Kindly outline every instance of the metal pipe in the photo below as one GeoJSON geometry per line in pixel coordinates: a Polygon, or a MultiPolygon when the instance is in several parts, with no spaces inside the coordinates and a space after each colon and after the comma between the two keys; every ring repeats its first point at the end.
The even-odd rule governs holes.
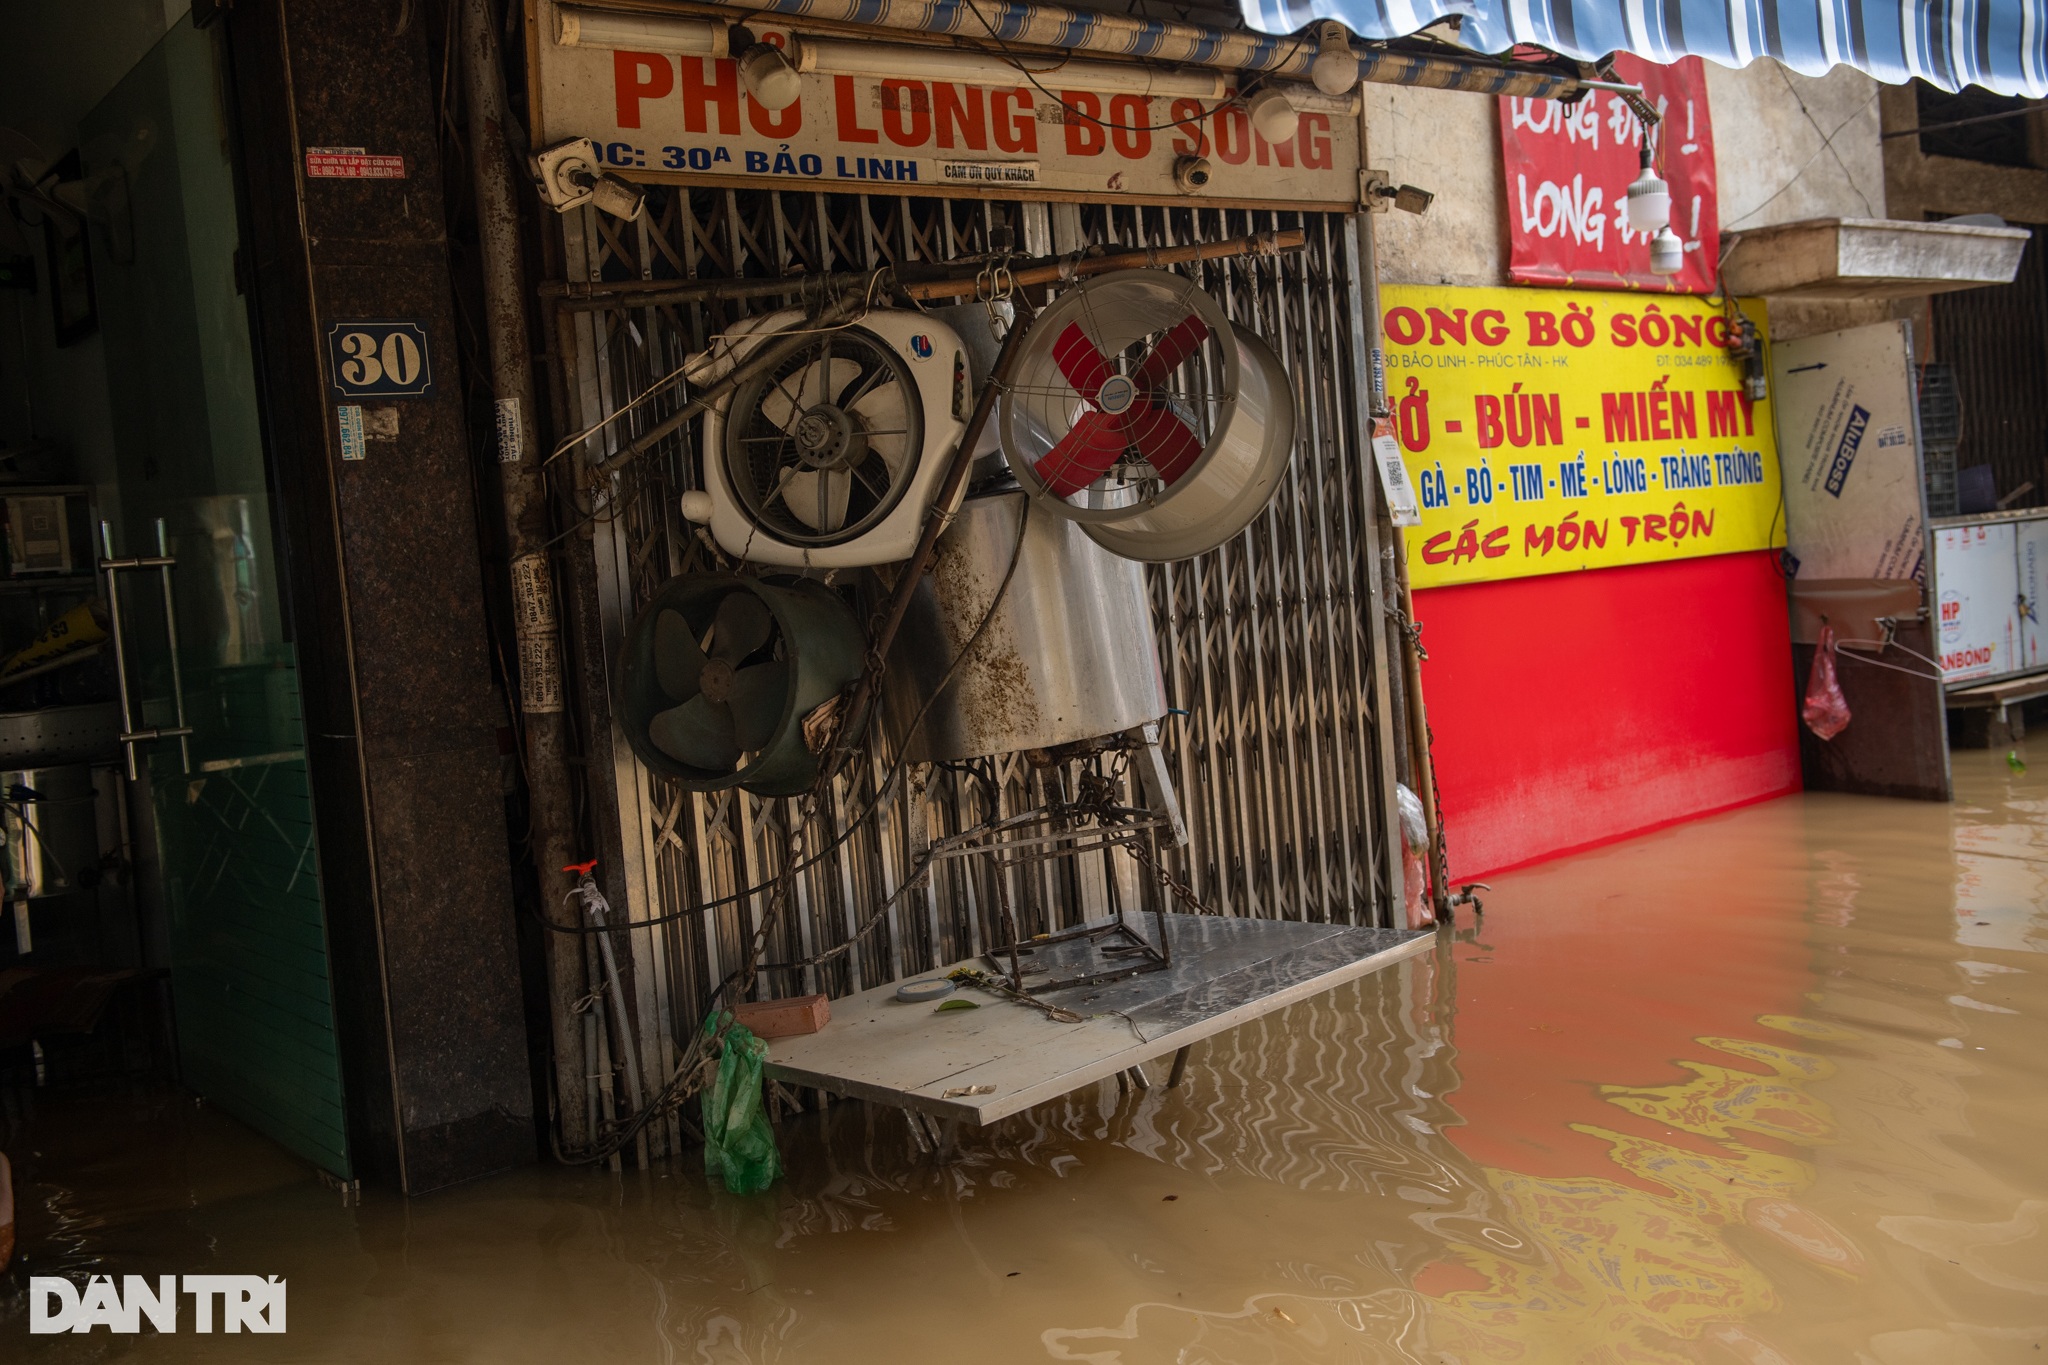
{"type": "MultiPolygon", "coordinates": [[[[529,821],[542,913],[558,926],[574,927],[569,864],[577,861],[559,642],[555,625],[553,581],[546,553],[548,537],[546,494],[528,434],[536,417],[525,309],[519,215],[497,30],[489,0],[462,0],[462,53],[468,130],[482,252],[482,276],[493,395],[496,401],[501,508],[517,618],[517,682],[524,739],[529,821]]],[[[581,935],[549,932],[547,940],[551,1026],[561,1142],[570,1151],[590,1145],[576,1002],[584,995],[581,935]]]]}
{"type": "MultiPolygon", "coordinates": [[[[719,380],[697,391],[686,403],[594,468],[600,475],[612,473],[636,459],[755,376],[770,371],[806,345],[817,332],[856,318],[867,297],[897,292],[918,300],[971,297],[993,281],[989,274],[901,283],[893,271],[826,277],[827,286],[847,291],[804,325],[767,341],[719,380]]],[[[1300,230],[1284,230],[1189,246],[1124,252],[1112,256],[1060,259],[1027,265],[1005,273],[1004,287],[1023,287],[1125,269],[1302,249],[1306,238],[1300,230]]],[[[685,283],[654,291],[617,287],[620,297],[584,307],[644,307],[656,302],[683,302],[711,296],[733,297],[718,290],[718,282],[708,282],[703,291],[685,283]]],[[[780,282],[780,289],[760,288],[758,294],[802,292],[819,288],[817,282],[795,277],[780,282]]],[[[981,423],[970,422],[970,438],[962,438],[961,451],[970,451],[988,417],[977,407],[981,423]]],[[[958,479],[948,479],[955,491],[965,476],[966,464],[958,464],[958,479]]],[[[580,306],[575,295],[558,305],[566,309],[580,306]]],[[[992,402],[992,389],[983,393],[992,402]]]]}
{"type": "MultiPolygon", "coordinates": [[[[637,1038],[627,1011],[624,991],[610,932],[593,935],[599,947],[606,990],[610,997],[626,1079],[628,1096],[636,1116],[644,1106],[644,1090],[637,1038]]],[[[592,921],[599,928],[609,927],[604,900],[592,882],[590,894],[581,897],[592,921]]]]}
{"type": "Polygon", "coordinates": [[[188,775],[191,770],[189,737],[191,732],[187,724],[176,610],[171,572],[176,561],[170,555],[165,518],[156,518],[155,525],[158,557],[163,561],[159,567],[163,597],[175,720],[181,759],[181,772],[188,775]]]}
{"type": "MultiPolygon", "coordinates": [[[[1398,618],[1393,624],[1401,666],[1399,695],[1406,705],[1404,714],[1410,774],[1422,805],[1431,856],[1429,866],[1432,903],[1440,919],[1448,913],[1441,821],[1436,794],[1420,668],[1420,644],[1413,633],[1414,611],[1402,529],[1383,522],[1389,540],[1398,618]]],[[[1369,384],[1375,421],[1390,415],[1385,395],[1384,354],[1380,341],[1380,310],[1372,215],[1361,215],[1362,305],[1367,321],[1369,384]]],[[[1401,841],[1397,818],[1388,831],[1395,850],[1401,841]]],[[[1398,857],[1390,848],[1389,859],[1398,857]]]]}
{"type": "MultiPolygon", "coordinates": [[[[1013,0],[977,0],[974,4],[936,3],[932,0],[765,0],[747,14],[855,26],[861,30],[894,29],[955,36],[978,52],[1022,46],[1081,52],[1160,63],[1307,78],[1321,48],[1301,35],[1272,35],[1013,0]]],[[[1354,44],[1362,81],[1542,98],[1566,98],[1585,87],[1577,73],[1449,52],[1400,50],[1354,44]]],[[[639,21],[671,22],[680,11],[634,10],[639,21]]],[[[622,7],[615,25],[623,30],[635,22],[622,7]]],[[[1055,80],[1058,72],[1033,70],[1038,77],[1055,80]]]]}
{"type": "MultiPolygon", "coordinates": [[[[1003,341],[991,373],[982,386],[966,428],[951,457],[914,553],[901,569],[882,621],[871,643],[872,657],[885,662],[921,579],[931,563],[939,537],[952,521],[955,502],[964,490],[977,446],[992,416],[999,393],[1008,388],[1021,338],[1030,326],[1030,306],[1020,301],[1019,313],[1003,341]]],[[[820,771],[828,781],[849,750],[846,741],[852,728],[862,725],[875,698],[878,669],[866,669],[842,714],[847,721],[820,771]]],[[[1014,944],[1015,925],[1006,925],[1014,944]]],[[[1006,897],[1003,912],[1009,914],[1006,897]]]]}
{"type": "MultiPolygon", "coordinates": [[[[971,297],[986,283],[980,262],[969,272],[953,266],[931,276],[914,267],[898,267],[877,278],[872,273],[844,272],[822,277],[797,276],[749,280],[633,280],[601,283],[555,282],[542,286],[544,293],[562,298],[561,308],[579,311],[754,298],[781,295],[875,289],[876,294],[893,293],[918,301],[971,297]]],[[[1271,254],[1302,249],[1306,234],[1295,228],[1203,243],[1117,252],[1096,256],[1072,255],[1035,258],[1006,265],[1010,282],[1019,288],[1133,268],[1150,268],[1250,254],[1271,254]]]]}
{"type": "Polygon", "coordinates": [[[636,13],[629,14],[564,5],[556,7],[555,43],[564,47],[643,48],[702,57],[721,58],[729,56],[729,25],[718,21],[636,13]]]}
{"type": "MultiPolygon", "coordinates": [[[[1000,56],[966,49],[873,42],[863,39],[804,37],[797,43],[796,64],[798,71],[871,77],[963,81],[984,85],[1013,85],[1022,74],[1000,56]]],[[[1131,64],[1080,59],[1063,61],[1049,70],[1034,73],[1053,89],[1120,93],[1161,98],[1183,97],[1212,101],[1225,97],[1227,81],[1224,72],[1207,67],[1183,71],[1131,64]]]]}
{"type": "MultiPolygon", "coordinates": [[[[1408,713],[1408,732],[1415,789],[1422,805],[1430,855],[1429,866],[1431,900],[1438,922],[1445,922],[1450,911],[1444,838],[1440,810],[1437,803],[1427,714],[1422,691],[1420,644],[1414,633],[1404,628],[1402,658],[1408,713]]],[[[1397,547],[1396,564],[1399,598],[1403,621],[1412,626],[1415,620],[1412,593],[1404,555],[1397,547]]]]}
{"type": "Polygon", "coordinates": [[[122,566],[113,555],[110,523],[102,519],[100,523],[101,556],[100,567],[106,574],[106,586],[121,722],[122,741],[126,759],[126,774],[130,781],[139,780],[139,774],[134,741],[128,738],[135,729],[121,612],[118,571],[122,566]]]}
{"type": "MultiPolygon", "coordinates": [[[[1374,530],[1386,538],[1386,573],[1379,575],[1374,607],[1391,595],[1400,606],[1396,620],[1384,620],[1378,633],[1392,656],[1401,661],[1400,669],[1374,669],[1374,688],[1387,705],[1380,719],[1380,738],[1395,737],[1395,776],[1401,776],[1401,759],[1407,759],[1407,775],[1421,799],[1423,822],[1433,850],[1442,848],[1442,829],[1436,801],[1436,781],[1430,765],[1430,731],[1421,699],[1421,663],[1407,626],[1415,619],[1415,605],[1407,579],[1407,546],[1386,510],[1385,497],[1374,497],[1374,530]]],[[[1394,412],[1386,401],[1386,351],[1380,342],[1380,265],[1373,215],[1362,213],[1358,216],[1358,289],[1366,349],[1366,398],[1370,420],[1376,425],[1394,412]]],[[[1401,813],[1397,807],[1386,810],[1386,882],[1397,894],[1388,916],[1398,924],[1401,898],[1401,813]]],[[[1439,860],[1432,856],[1432,893],[1441,912],[1444,893],[1439,860]]],[[[1360,141],[1364,141],[1364,119],[1360,119],[1360,141]]]]}
{"type": "MultiPolygon", "coordinates": [[[[1414,611],[1401,528],[1384,519],[1379,523],[1388,537],[1392,575],[1391,587],[1398,605],[1398,618],[1384,634],[1391,636],[1401,664],[1398,680],[1389,679],[1406,730],[1408,771],[1423,806],[1430,856],[1429,867],[1432,903],[1440,919],[1448,913],[1440,810],[1437,803],[1420,670],[1419,643],[1411,633],[1414,611]]],[[[1359,215],[1360,288],[1367,346],[1368,385],[1372,418],[1377,421],[1391,415],[1386,399],[1384,352],[1380,337],[1381,314],[1373,214],[1359,215]]],[[[1388,861],[1391,869],[1399,868],[1401,839],[1397,812],[1390,812],[1388,861]]],[[[1382,518],[1386,515],[1383,498],[1375,500],[1382,518]]],[[[1390,882],[1398,885],[1399,878],[1390,871],[1390,882]]]]}

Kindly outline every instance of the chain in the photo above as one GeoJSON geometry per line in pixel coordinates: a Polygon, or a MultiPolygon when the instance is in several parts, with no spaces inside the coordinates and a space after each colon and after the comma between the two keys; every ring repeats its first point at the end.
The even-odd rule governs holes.
{"type": "Polygon", "coordinates": [[[1204,905],[1190,888],[1166,869],[1146,845],[1136,840],[1122,845],[1138,862],[1149,870],[1160,887],[1192,914],[1211,915],[1216,913],[1204,905]]]}
{"type": "MultiPolygon", "coordinates": [[[[1169,871],[1143,840],[1133,838],[1119,841],[1120,845],[1148,870],[1161,888],[1192,915],[1211,915],[1216,913],[1204,905],[1194,891],[1169,871]]],[[[1129,761],[1127,756],[1120,754],[1117,768],[1108,776],[1084,773],[1080,777],[1081,801],[1076,804],[1076,809],[1093,816],[1097,823],[1106,826],[1117,823],[1112,814],[1112,799],[1129,761]]]]}
{"type": "Polygon", "coordinates": [[[1398,603],[1390,600],[1383,609],[1386,615],[1392,620],[1420,661],[1427,661],[1430,657],[1422,641],[1423,629],[1422,623],[1410,617],[1398,603]]]}
{"type": "Polygon", "coordinates": [[[1431,851],[1432,873],[1441,898],[1447,899],[1451,894],[1448,873],[1447,837],[1440,786],[1433,757],[1434,740],[1433,729],[1425,717],[1424,725],[1426,750],[1432,758],[1430,765],[1430,781],[1432,796],[1437,814],[1435,836],[1431,851]]]}
{"type": "Polygon", "coordinates": [[[984,266],[975,279],[975,298],[984,305],[993,336],[1002,337],[1014,323],[1014,306],[1010,301],[1016,289],[1015,275],[1006,257],[999,257],[984,266]]]}

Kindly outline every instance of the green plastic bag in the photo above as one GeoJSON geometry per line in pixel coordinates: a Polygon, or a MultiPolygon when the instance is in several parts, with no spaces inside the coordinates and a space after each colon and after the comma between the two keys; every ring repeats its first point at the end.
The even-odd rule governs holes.
{"type": "MultiPolygon", "coordinates": [[[[707,1176],[722,1177],[730,1192],[751,1195],[767,1189],[783,1171],[771,1128],[763,1108],[763,1064],[767,1054],[766,1043],[735,1022],[725,1036],[716,1078],[701,1097],[707,1176]]],[[[719,1015],[706,1020],[706,1030],[716,1030],[719,1015]]]]}

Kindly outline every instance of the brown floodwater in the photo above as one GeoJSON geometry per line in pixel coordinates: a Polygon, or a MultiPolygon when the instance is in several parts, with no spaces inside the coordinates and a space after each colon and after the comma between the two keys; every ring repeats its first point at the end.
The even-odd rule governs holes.
{"type": "Polygon", "coordinates": [[[1816,795],[1774,801],[1496,879],[1486,912],[1423,957],[1199,1047],[1183,1089],[1119,1096],[1112,1084],[1002,1123],[944,1167],[917,1156],[900,1116],[851,1104],[784,1119],[785,1182],[753,1199],[717,1192],[688,1164],[650,1173],[531,1170],[409,1203],[375,1192],[351,1209],[276,1150],[205,1109],[159,1095],[44,1100],[8,1143],[22,1169],[20,1257],[0,1286],[0,1358],[31,1361],[924,1362],[1720,1362],[1724,1365],[1937,1365],[2048,1360],[2048,956],[2048,769],[2016,777],[1999,754],[1961,752],[1953,807],[1816,795]],[[272,1273],[289,1279],[285,1336],[27,1337],[24,1295],[27,1273],[272,1273]]]}

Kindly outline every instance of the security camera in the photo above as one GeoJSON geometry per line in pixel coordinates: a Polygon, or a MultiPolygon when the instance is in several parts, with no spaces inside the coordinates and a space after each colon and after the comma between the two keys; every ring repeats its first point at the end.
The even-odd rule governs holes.
{"type": "Polygon", "coordinates": [[[1205,189],[1212,176],[1212,167],[1208,158],[1184,154],[1176,159],[1173,171],[1173,179],[1178,190],[1185,194],[1196,194],[1205,189]]]}
{"type": "Polygon", "coordinates": [[[645,189],[602,168],[593,139],[575,137],[536,152],[530,161],[543,201],[561,214],[588,202],[602,211],[629,222],[637,219],[645,210],[645,189]]]}

